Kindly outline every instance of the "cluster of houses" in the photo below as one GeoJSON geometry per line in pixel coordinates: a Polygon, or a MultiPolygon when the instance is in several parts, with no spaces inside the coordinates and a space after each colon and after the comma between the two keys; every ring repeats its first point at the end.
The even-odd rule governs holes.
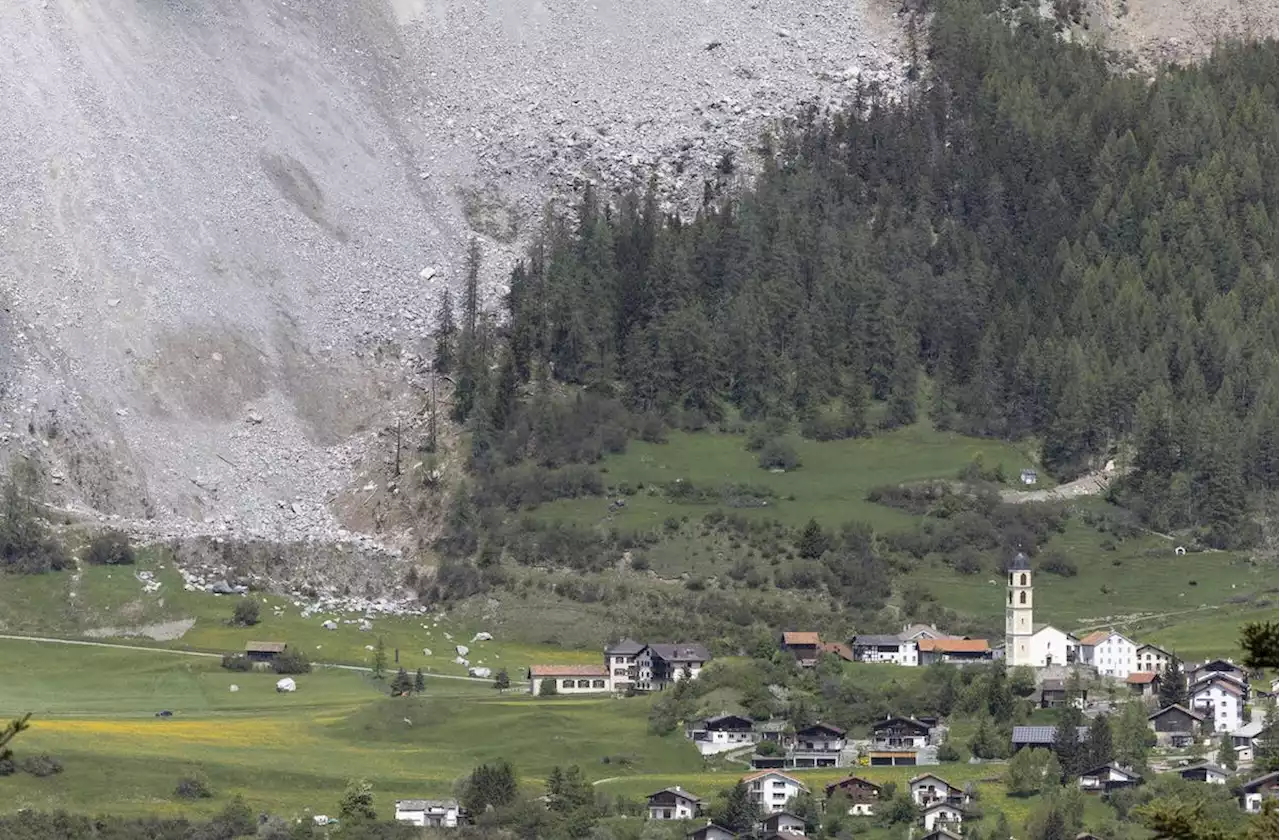
{"type": "Polygon", "coordinates": [[[625,639],[605,649],[603,665],[531,665],[528,669],[528,689],[530,694],[624,694],[659,691],[679,680],[696,678],[712,657],[704,645],[693,643],[641,643],[625,639]],[[555,692],[542,691],[548,680],[555,692]]]}
{"type": "MultiPolygon", "coordinates": [[[[844,729],[828,723],[818,722],[791,730],[786,723],[777,721],[756,722],[747,717],[734,714],[721,714],[692,722],[686,729],[686,735],[704,756],[751,750],[750,765],[755,769],[790,769],[835,768],[850,766],[859,756],[858,750],[850,744],[844,729]],[[761,749],[765,743],[776,746],[761,749]]],[[[909,766],[937,764],[937,747],[945,737],[945,730],[934,717],[915,718],[891,716],[871,724],[871,738],[861,756],[872,766],[909,766]]]]}
{"type": "MultiPolygon", "coordinates": [[[[788,809],[795,798],[812,792],[804,782],[782,771],[767,769],[748,774],[742,780],[762,816],[753,836],[767,840],[791,840],[805,835],[806,825],[802,818],[788,809]]],[[[958,838],[971,798],[970,792],[951,784],[936,774],[928,773],[912,778],[907,784],[910,797],[920,810],[919,819],[925,833],[919,840],[952,840],[958,838]]],[[[839,808],[851,815],[872,816],[880,804],[882,789],[876,783],[857,776],[850,776],[824,786],[826,808],[839,808]]],[[[703,799],[677,786],[656,792],[648,797],[648,818],[652,820],[694,820],[701,816],[703,799]]],[[[691,840],[735,840],[736,834],[725,827],[709,822],[689,832],[691,840]]]]}

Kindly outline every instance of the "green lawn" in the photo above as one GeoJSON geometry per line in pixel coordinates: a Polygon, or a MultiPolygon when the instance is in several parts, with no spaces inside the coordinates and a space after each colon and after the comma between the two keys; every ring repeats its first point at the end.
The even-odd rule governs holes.
{"type": "MultiPolygon", "coordinates": [[[[798,440],[797,449],[803,466],[792,472],[776,474],[758,468],[757,455],[744,449],[744,435],[675,432],[664,445],[632,440],[625,453],[606,458],[602,465],[606,485],[656,486],[683,479],[697,486],[720,486],[734,482],[769,487],[777,496],[765,507],[739,510],[745,516],[774,518],[791,525],[802,525],[811,518],[831,527],[853,520],[867,521],[881,529],[905,527],[915,520],[908,514],[866,501],[867,492],[875,486],[954,477],[979,455],[988,466],[1002,465],[1012,475],[1032,460],[1012,444],[933,430],[926,423],[865,439],[825,442],[798,440]]],[[[609,519],[607,500],[596,498],[557,501],[538,508],[538,516],[587,525],[606,524],[623,528],[644,529],[662,524],[669,516],[699,518],[714,506],[670,503],[663,496],[639,492],[629,497],[625,508],[609,519]]]]}
{"type": "MultiPolygon", "coordinates": [[[[1073,630],[1128,626],[1145,616],[1173,613],[1170,623],[1180,622],[1202,608],[1223,608],[1231,597],[1274,592],[1274,573],[1248,562],[1245,556],[1227,552],[1209,552],[1175,556],[1172,543],[1153,535],[1117,542],[1113,551],[1101,546],[1108,539],[1074,517],[1068,521],[1065,533],[1052,537],[1044,552],[1059,549],[1078,566],[1078,574],[1067,578],[1041,571],[1035,578],[1035,619],[1073,630]]],[[[936,567],[916,577],[926,582],[938,601],[959,613],[973,615],[1002,614],[1005,593],[1003,577],[985,573],[963,576],[946,567],[936,567]]],[[[1235,642],[1231,641],[1219,650],[1228,650],[1235,642]]],[[[1229,608],[1225,612],[1236,613],[1239,608],[1229,608]]]]}

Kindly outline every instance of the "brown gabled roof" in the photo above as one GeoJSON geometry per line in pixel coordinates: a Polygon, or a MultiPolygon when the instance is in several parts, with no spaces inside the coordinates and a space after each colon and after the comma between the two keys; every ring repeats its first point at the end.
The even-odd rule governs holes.
{"type": "Polygon", "coordinates": [[[246,652],[259,653],[280,653],[285,651],[287,644],[282,642],[270,642],[248,641],[245,646],[246,652]]]}
{"type": "Polygon", "coordinates": [[[1159,676],[1153,672],[1131,672],[1126,679],[1127,683],[1135,685],[1149,684],[1155,681],[1159,676]]]}
{"type": "Polygon", "coordinates": [[[823,645],[818,632],[783,632],[783,644],[790,646],[818,646],[823,645]]]}
{"type": "Polygon", "coordinates": [[[1080,639],[1080,645],[1091,647],[1096,645],[1111,635],[1110,631],[1095,631],[1086,635],[1080,639]]]}
{"type": "Polygon", "coordinates": [[[822,643],[821,647],[824,652],[834,654],[847,661],[854,661],[854,655],[851,648],[845,644],[836,642],[830,643],[822,643]]]}
{"type": "Polygon", "coordinates": [[[842,788],[849,784],[856,783],[869,787],[879,792],[880,786],[866,779],[855,775],[851,775],[843,779],[830,783],[825,786],[825,790],[828,796],[832,794],[834,790],[842,788]]]}
{"type": "Polygon", "coordinates": [[[533,665],[529,667],[530,678],[549,677],[608,677],[608,671],[604,666],[598,665],[533,665]]]}
{"type": "Polygon", "coordinates": [[[987,639],[920,639],[917,646],[921,652],[967,653],[978,653],[990,650],[987,639]]]}
{"type": "Polygon", "coordinates": [[[1209,688],[1216,684],[1226,691],[1238,697],[1242,697],[1244,693],[1244,689],[1238,681],[1228,678],[1223,675],[1216,675],[1196,682],[1191,686],[1190,691],[1192,695],[1196,694],[1202,689],[1209,688]]]}
{"type": "Polygon", "coordinates": [[[1187,708],[1179,704],[1172,704],[1148,715],[1148,720],[1152,720],[1163,715],[1172,710],[1177,710],[1199,721],[1203,721],[1205,716],[1203,714],[1187,708]]]}

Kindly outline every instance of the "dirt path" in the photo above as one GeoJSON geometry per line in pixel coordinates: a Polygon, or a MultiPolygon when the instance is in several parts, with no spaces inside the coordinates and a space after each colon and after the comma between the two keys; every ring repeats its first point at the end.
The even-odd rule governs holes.
{"type": "Polygon", "coordinates": [[[1016,504],[1034,502],[1061,501],[1086,496],[1101,495],[1120,474],[1118,470],[1106,471],[1099,470],[1092,472],[1073,481],[1053,488],[1044,490],[1024,491],[1009,489],[1001,491],[1000,496],[1003,502],[1016,504]]]}
{"type": "MultiPolygon", "coordinates": [[[[222,654],[205,652],[178,650],[158,647],[89,641],[84,640],[4,634],[0,634],[0,640],[23,641],[120,649],[190,656],[221,658],[222,654]]],[[[475,677],[424,672],[424,677],[487,683],[492,683],[490,679],[475,677]]],[[[371,668],[361,666],[316,662],[317,666],[360,672],[371,672],[371,668]]]]}

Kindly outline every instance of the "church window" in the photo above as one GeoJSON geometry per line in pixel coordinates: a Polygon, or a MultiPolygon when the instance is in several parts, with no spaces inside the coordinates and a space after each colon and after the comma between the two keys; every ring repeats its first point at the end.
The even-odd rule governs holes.
{"type": "Polygon", "coordinates": [[[1027,585],[1027,575],[1023,572],[1020,577],[1020,585],[1025,586],[1027,585]]]}
{"type": "Polygon", "coordinates": [[[1026,592],[1021,592],[1019,598],[1019,604],[1026,604],[1026,592]]]}

